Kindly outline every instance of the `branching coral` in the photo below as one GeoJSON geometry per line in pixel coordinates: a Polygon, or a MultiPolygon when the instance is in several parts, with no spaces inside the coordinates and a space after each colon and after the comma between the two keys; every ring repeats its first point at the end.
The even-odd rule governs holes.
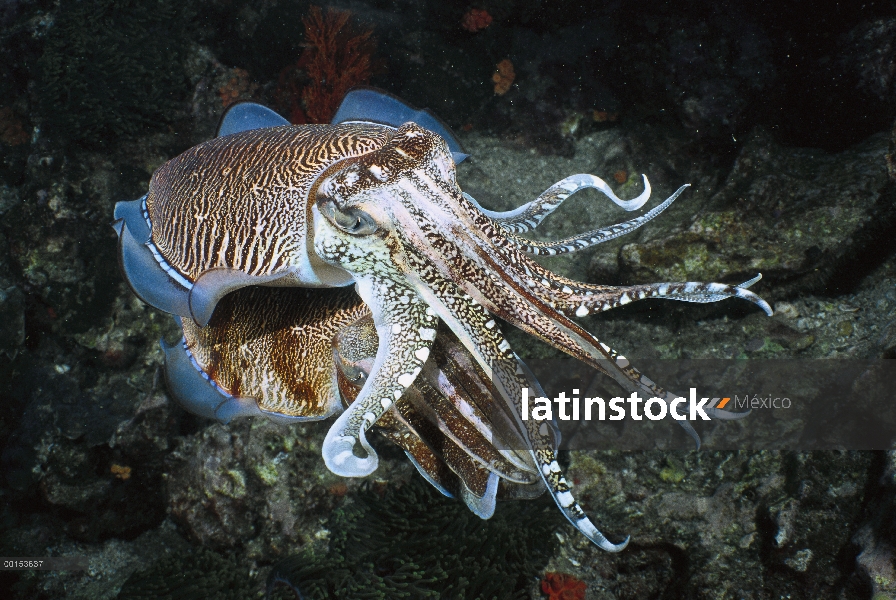
{"type": "Polygon", "coordinates": [[[350,23],[351,13],[330,8],[324,13],[318,6],[312,6],[303,21],[305,28],[306,48],[296,65],[288,68],[281,74],[279,93],[284,108],[288,108],[292,122],[326,123],[331,119],[344,95],[352,87],[368,83],[372,70],[372,55],[376,48],[371,29],[358,29],[350,23]],[[302,89],[299,84],[297,76],[302,70],[311,81],[302,89]]]}

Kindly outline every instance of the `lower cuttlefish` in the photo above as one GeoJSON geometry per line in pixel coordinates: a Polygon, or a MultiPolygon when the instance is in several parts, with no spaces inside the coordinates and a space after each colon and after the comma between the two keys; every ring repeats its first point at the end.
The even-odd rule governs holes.
{"type": "MultiPolygon", "coordinates": [[[[739,296],[771,314],[770,305],[747,289],[758,277],[737,286],[717,283],[658,283],[618,287],[584,283],[556,275],[529,257],[576,252],[633,231],[663,212],[687,186],[639,218],[556,241],[535,241],[519,235],[533,230],[569,196],[585,188],[596,189],[625,210],[641,209],[652,193],[645,175],[645,192],[631,200],[619,200],[606,183],[593,175],[575,175],[559,181],[534,200],[508,213],[485,210],[458,186],[454,165],[467,157],[449,129],[426,111],[417,111],[381,92],[364,88],[349,93],[330,125],[291,126],[273,112],[254,104],[238,104],[224,116],[216,138],[188,150],[157,169],[145,197],[115,206],[123,272],[136,294],[151,305],[181,317],[183,344],[166,347],[166,370],[171,390],[189,410],[227,422],[233,417],[259,415],[288,420],[322,419],[341,412],[326,436],[321,452],[328,469],[341,476],[362,477],[375,471],[379,461],[366,433],[374,426],[405,451],[420,473],[445,495],[459,495],[478,516],[490,518],[496,497],[533,497],[547,489],[572,525],[604,550],[619,551],[628,543],[613,544],[599,532],[577,503],[556,459],[558,433],[551,422],[521,419],[522,388],[541,389],[501,332],[496,319],[504,320],[612,377],[625,389],[670,401],[675,397],[636,370],[628,361],[571,319],[650,297],[704,303],[739,296]]],[[[713,409],[715,418],[736,418],[735,414],[713,409]]],[[[680,422],[699,441],[688,422],[680,422]]]]}

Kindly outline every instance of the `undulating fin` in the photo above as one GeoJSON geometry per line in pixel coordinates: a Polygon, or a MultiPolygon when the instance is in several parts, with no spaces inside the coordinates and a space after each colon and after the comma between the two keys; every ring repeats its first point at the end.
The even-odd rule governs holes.
{"type": "Polygon", "coordinates": [[[120,237],[123,226],[127,226],[135,240],[140,244],[144,244],[150,241],[151,233],[149,224],[144,213],[144,203],[146,196],[142,198],[130,201],[121,201],[116,203],[114,210],[114,221],[112,225],[120,237]]]}
{"type": "Polygon", "coordinates": [[[193,363],[185,347],[183,339],[177,343],[170,345],[163,340],[159,341],[165,356],[165,372],[168,388],[180,405],[190,412],[197,415],[211,419],[217,419],[216,412],[219,406],[227,400],[229,396],[203,375],[193,363]]]}
{"type": "Polygon", "coordinates": [[[195,282],[189,293],[189,313],[196,322],[201,326],[207,325],[215,308],[221,299],[232,292],[249,286],[270,284],[289,275],[289,271],[262,276],[256,276],[234,269],[219,267],[205,271],[195,282]]]}
{"type": "Polygon", "coordinates": [[[456,137],[448,126],[427,109],[417,109],[385,91],[370,87],[359,87],[348,92],[339,107],[331,122],[332,125],[350,122],[364,122],[388,125],[396,128],[407,122],[414,122],[422,127],[439,135],[446,141],[456,164],[460,163],[468,157],[456,137]]]}
{"type": "Polygon", "coordinates": [[[158,309],[172,314],[186,316],[190,314],[189,299],[189,290],[168,274],[156,259],[148,246],[136,240],[126,218],[115,222],[113,226],[119,233],[119,261],[126,280],[134,293],[144,302],[158,309]]]}
{"type": "Polygon", "coordinates": [[[180,405],[191,413],[227,424],[234,418],[264,416],[278,421],[289,422],[300,420],[294,417],[261,411],[255,398],[233,396],[224,391],[193,359],[183,340],[173,345],[168,344],[163,340],[159,341],[165,355],[165,373],[168,387],[180,405]]]}
{"type": "Polygon", "coordinates": [[[289,121],[284,118],[274,111],[262,105],[251,102],[243,102],[233,105],[224,113],[217,127],[215,137],[220,137],[244,131],[289,125],[289,121]]]}

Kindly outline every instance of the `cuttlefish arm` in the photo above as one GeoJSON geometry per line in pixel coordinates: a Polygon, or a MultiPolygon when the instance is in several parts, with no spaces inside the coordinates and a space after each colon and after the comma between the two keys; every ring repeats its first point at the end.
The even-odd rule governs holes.
{"type": "Polygon", "coordinates": [[[565,178],[554,184],[535,199],[512,210],[500,212],[484,209],[470,194],[464,193],[464,197],[474,205],[486,216],[492,219],[505,231],[513,233],[524,233],[535,229],[545,218],[556,210],[567,199],[574,194],[585,189],[596,189],[627,212],[641,208],[649,200],[651,188],[646,175],[642,176],[645,188],[643,192],[635,198],[628,200],[618,198],[607,183],[600,178],[589,174],[577,174],[565,178]]]}
{"type": "MultiPolygon", "coordinates": [[[[550,256],[575,252],[612,240],[632,232],[655,218],[671,205],[690,184],[685,184],[663,202],[642,216],[604,228],[599,229],[554,241],[539,241],[527,239],[509,231],[506,234],[507,239],[512,242],[521,250],[531,255],[550,256]]],[[[503,224],[498,224],[505,228],[503,224]]]]}
{"type": "MultiPolygon", "coordinates": [[[[432,464],[432,458],[417,455],[419,444],[405,447],[404,442],[416,436],[435,448],[450,448],[449,455],[458,455],[452,448],[459,448],[476,464],[498,475],[502,480],[530,485],[537,476],[533,467],[524,462],[514,461],[515,451],[505,458],[500,449],[510,447],[487,415],[479,410],[478,404],[495,404],[488,378],[479,369],[458,370],[454,356],[456,339],[451,331],[441,325],[430,355],[416,381],[377,423],[378,429],[390,431],[390,439],[417,458],[417,466],[432,464]],[[402,430],[394,430],[399,420],[402,430]],[[430,424],[421,425],[421,418],[430,424]]],[[[372,370],[378,348],[378,338],[372,317],[366,317],[341,330],[334,339],[334,356],[340,375],[340,389],[345,400],[353,403],[372,370]]],[[[520,449],[524,442],[512,436],[514,448],[520,449]]],[[[435,480],[442,480],[438,469],[430,475],[435,480]]],[[[466,475],[458,471],[458,475],[466,481],[466,475]]],[[[448,466],[456,471],[455,461],[448,466]]],[[[468,464],[465,458],[460,464],[468,464]]]]}
{"type": "Polygon", "coordinates": [[[567,519],[581,532],[604,550],[614,552],[621,551],[628,543],[629,537],[619,544],[611,543],[596,527],[571,494],[571,487],[563,475],[556,458],[555,439],[551,425],[547,422],[521,419],[523,389],[531,385],[510,346],[491,314],[469,295],[458,292],[455,286],[429,265],[429,261],[421,256],[413,257],[409,248],[405,274],[424,299],[451,328],[483,369],[487,370],[506,405],[508,413],[531,445],[531,454],[548,490],[567,519]]]}
{"type": "Polygon", "coordinates": [[[393,404],[416,379],[429,355],[438,324],[435,314],[422,302],[414,291],[395,270],[393,255],[398,249],[386,238],[382,244],[377,235],[352,237],[353,244],[347,244],[328,218],[323,217],[316,205],[313,209],[316,253],[325,260],[340,259],[345,267],[351,269],[356,282],[356,291],[371,310],[379,340],[377,354],[370,374],[356,400],[337,420],[328,431],[322,450],[325,463],[330,470],[339,475],[357,477],[371,474],[378,466],[377,454],[366,440],[365,433],[393,404]],[[352,452],[358,442],[368,454],[360,458],[352,452]]]}
{"type": "MultiPolygon", "coordinates": [[[[426,377],[421,376],[390,408],[376,423],[376,430],[404,450],[409,459],[424,479],[447,497],[460,497],[474,513],[484,519],[490,518],[494,511],[499,482],[513,487],[506,494],[528,497],[537,496],[544,489],[531,473],[521,480],[514,477],[515,470],[491,449],[484,452],[470,441],[484,438],[470,423],[458,415],[451,416],[452,411],[440,390],[430,385],[426,377]],[[487,463],[482,457],[490,452],[495,462],[487,463]],[[454,422],[452,427],[446,427],[446,420],[454,422]]],[[[334,341],[334,352],[340,376],[340,389],[347,405],[353,403],[367,378],[375,359],[377,335],[370,319],[363,319],[341,330],[334,341]]],[[[445,344],[439,340],[452,335],[443,329],[435,343],[436,348],[445,344]]],[[[436,353],[426,363],[433,364],[436,353]]]]}

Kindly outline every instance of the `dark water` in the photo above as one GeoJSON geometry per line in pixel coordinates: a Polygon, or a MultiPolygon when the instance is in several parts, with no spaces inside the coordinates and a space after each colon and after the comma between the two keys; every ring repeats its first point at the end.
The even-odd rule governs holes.
{"type": "MultiPolygon", "coordinates": [[[[760,447],[693,450],[674,424],[655,424],[637,440],[653,449],[562,451],[559,460],[587,513],[611,540],[633,539],[622,554],[604,554],[566,523],[548,498],[500,502],[488,523],[430,489],[398,448],[377,434],[380,468],[365,480],[337,478],[324,467],[320,448],[330,422],[283,425],[252,418],[221,425],[184,411],[167,392],[159,338],[175,342],[181,331],[171,317],[138,301],[121,277],[112,214],[115,203],[145,195],[152,174],[163,162],[212,137],[226,107],[244,100],[269,106],[294,123],[328,123],[345,92],[358,84],[375,86],[439,116],[472,156],[458,167],[458,184],[484,205],[501,211],[521,205],[568,175],[593,172],[625,199],[640,194],[644,172],[662,199],[686,182],[693,185],[670,210],[640,230],[592,251],[543,263],[566,276],[615,286],[658,281],[743,281],[763,272],[754,290],[776,309],[771,319],[744,301],[694,305],[647,300],[579,321],[632,361],[695,359],[787,361],[802,389],[823,396],[825,379],[798,368],[803,359],[864,361],[842,397],[862,399],[882,390],[896,352],[896,162],[896,5],[892,2],[593,3],[531,0],[345,2],[322,7],[296,1],[0,0],[0,555],[7,557],[87,556],[87,571],[1,571],[3,598],[261,598],[271,567],[308,597],[548,597],[552,572],[566,572],[587,585],[587,598],[896,598],[896,455],[891,444],[894,414],[877,396],[848,427],[851,441],[867,426],[874,442],[842,445],[836,435],[811,448],[774,444],[795,437],[787,422],[764,414],[760,447]],[[330,55],[319,49],[331,29],[330,55]]],[[[602,196],[585,194],[545,222],[541,238],[558,239],[624,219],[602,196]]],[[[511,346],[523,358],[555,358],[559,352],[504,323],[511,346]]],[[[836,423],[814,415],[830,431],[836,423]]]]}

